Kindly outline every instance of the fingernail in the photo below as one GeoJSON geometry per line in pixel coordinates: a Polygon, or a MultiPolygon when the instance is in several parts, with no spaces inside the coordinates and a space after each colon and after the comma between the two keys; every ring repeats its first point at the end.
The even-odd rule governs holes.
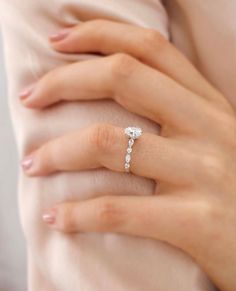
{"type": "Polygon", "coordinates": [[[44,214],[43,214],[42,218],[44,222],[50,225],[55,224],[56,218],[56,211],[57,210],[53,209],[48,212],[44,214]]]}
{"type": "Polygon", "coordinates": [[[34,89],[34,85],[32,85],[28,87],[23,90],[19,95],[20,99],[23,100],[27,99],[32,93],[34,89]]]}
{"type": "Polygon", "coordinates": [[[21,165],[24,171],[26,171],[30,170],[30,169],[32,166],[33,162],[33,158],[31,157],[27,157],[23,159],[21,163],[21,165]]]}
{"type": "Polygon", "coordinates": [[[65,29],[64,29],[60,31],[49,36],[49,39],[53,42],[61,41],[62,40],[66,38],[69,34],[71,29],[69,28],[65,29]]]}

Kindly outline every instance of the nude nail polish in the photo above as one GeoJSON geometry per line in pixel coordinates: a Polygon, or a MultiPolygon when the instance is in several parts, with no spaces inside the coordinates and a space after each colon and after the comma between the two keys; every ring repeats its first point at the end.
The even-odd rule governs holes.
{"type": "Polygon", "coordinates": [[[55,42],[60,41],[64,39],[69,35],[70,31],[70,29],[64,29],[60,31],[49,36],[50,41],[55,42]]]}
{"type": "Polygon", "coordinates": [[[57,210],[53,209],[48,212],[44,214],[43,214],[42,218],[44,222],[50,225],[55,224],[56,218],[56,211],[57,210]]]}
{"type": "Polygon", "coordinates": [[[23,100],[27,99],[32,94],[34,89],[34,85],[32,85],[28,87],[23,90],[19,95],[20,99],[23,100]]]}
{"type": "Polygon", "coordinates": [[[21,163],[21,165],[24,171],[26,171],[30,170],[31,166],[32,168],[33,162],[33,158],[31,157],[27,157],[23,159],[21,163]]]}

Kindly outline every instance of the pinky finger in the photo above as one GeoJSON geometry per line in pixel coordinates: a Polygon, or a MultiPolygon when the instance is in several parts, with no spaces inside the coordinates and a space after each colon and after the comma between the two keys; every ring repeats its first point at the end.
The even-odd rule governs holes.
{"type": "Polygon", "coordinates": [[[56,205],[53,209],[43,215],[43,220],[53,229],[64,232],[70,233],[93,232],[105,233],[106,232],[118,233],[161,240],[182,248],[184,243],[190,240],[191,233],[186,230],[186,222],[190,215],[195,213],[196,204],[191,203],[189,199],[176,196],[159,195],[157,196],[106,196],[79,202],[69,202],[56,205]]]}

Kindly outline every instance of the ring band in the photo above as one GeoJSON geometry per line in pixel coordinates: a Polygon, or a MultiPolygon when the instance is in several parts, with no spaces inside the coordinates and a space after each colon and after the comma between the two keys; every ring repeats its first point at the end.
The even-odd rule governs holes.
{"type": "Polygon", "coordinates": [[[129,139],[128,140],[128,146],[125,157],[125,163],[124,167],[126,172],[130,172],[131,160],[131,155],[136,138],[137,140],[142,134],[142,129],[137,127],[128,127],[124,129],[125,136],[126,135],[127,135],[129,139]]]}

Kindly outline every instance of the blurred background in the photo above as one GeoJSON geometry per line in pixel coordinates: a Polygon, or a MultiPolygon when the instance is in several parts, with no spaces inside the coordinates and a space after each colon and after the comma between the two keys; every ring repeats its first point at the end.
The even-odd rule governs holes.
{"type": "Polygon", "coordinates": [[[25,248],[23,235],[20,227],[17,203],[17,173],[18,161],[13,133],[8,109],[7,98],[7,91],[6,78],[4,69],[3,52],[3,44],[0,34],[0,291],[27,291],[26,285],[25,248]]]}

